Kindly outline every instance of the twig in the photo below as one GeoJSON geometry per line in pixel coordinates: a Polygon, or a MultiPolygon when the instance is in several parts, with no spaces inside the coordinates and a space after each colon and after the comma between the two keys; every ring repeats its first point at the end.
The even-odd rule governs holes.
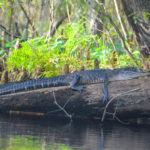
{"type": "Polygon", "coordinates": [[[117,110],[118,101],[117,99],[115,110],[113,114],[113,120],[115,118],[117,110]]]}
{"type": "Polygon", "coordinates": [[[52,33],[52,30],[54,26],[54,0],[52,0],[50,12],[50,21],[49,30],[46,37],[46,41],[45,42],[47,42],[47,40],[51,37],[52,33]]]}
{"type": "Polygon", "coordinates": [[[33,23],[27,13],[25,9],[21,3],[20,0],[17,0],[19,5],[25,16],[27,20],[31,26],[34,33],[36,33],[37,36],[38,34],[35,28],[33,23]]]}
{"type": "Polygon", "coordinates": [[[67,15],[66,15],[62,17],[61,17],[56,24],[52,32],[51,31],[51,36],[53,36],[54,35],[56,31],[63,22],[67,17],[67,15]]]}
{"type": "Polygon", "coordinates": [[[122,29],[122,31],[126,40],[127,42],[128,40],[128,36],[127,29],[126,29],[122,18],[120,13],[118,1],[116,0],[114,0],[114,3],[117,16],[122,29]]]}
{"type": "Polygon", "coordinates": [[[109,106],[111,102],[112,104],[112,101],[116,100],[114,99],[120,96],[126,95],[126,94],[137,91],[138,90],[140,90],[140,88],[136,88],[138,89],[129,90],[129,91],[118,94],[110,99],[110,101],[106,104],[102,117],[101,121],[103,122],[104,121],[107,109],[109,106]]]}
{"type": "Polygon", "coordinates": [[[113,116],[113,119],[115,119],[120,123],[124,125],[129,125],[131,123],[122,121],[113,113],[107,112],[105,113],[113,116]]]}
{"type": "Polygon", "coordinates": [[[69,114],[63,107],[58,104],[56,99],[55,92],[53,90],[54,103],[65,113],[67,117],[69,117],[72,122],[72,115],[69,114]]]}
{"type": "MultiPolygon", "coordinates": [[[[62,111],[59,109],[58,109],[51,111],[47,112],[47,114],[57,112],[62,111]]],[[[69,102],[71,98],[69,98],[63,106],[62,108],[64,109],[69,102]]]]}
{"type": "Polygon", "coordinates": [[[115,115],[115,119],[120,123],[125,125],[129,125],[131,123],[122,121],[116,116],[115,115]]]}
{"type": "Polygon", "coordinates": [[[10,36],[13,36],[15,38],[21,38],[21,36],[19,36],[15,35],[7,30],[5,26],[4,28],[4,26],[0,24],[0,28],[4,31],[6,31],[4,32],[10,36]]]}
{"type": "Polygon", "coordinates": [[[69,21],[70,24],[71,21],[69,11],[68,0],[66,0],[67,13],[69,21]]]}

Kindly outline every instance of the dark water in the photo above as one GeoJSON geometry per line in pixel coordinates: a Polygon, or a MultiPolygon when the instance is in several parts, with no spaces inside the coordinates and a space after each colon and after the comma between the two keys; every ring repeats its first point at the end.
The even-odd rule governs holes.
{"type": "Polygon", "coordinates": [[[117,124],[107,123],[101,126],[99,122],[87,121],[77,121],[70,123],[63,121],[57,120],[53,121],[49,119],[50,120],[38,119],[36,118],[30,119],[11,117],[0,117],[0,150],[150,150],[150,130],[149,126],[125,126],[117,124]]]}

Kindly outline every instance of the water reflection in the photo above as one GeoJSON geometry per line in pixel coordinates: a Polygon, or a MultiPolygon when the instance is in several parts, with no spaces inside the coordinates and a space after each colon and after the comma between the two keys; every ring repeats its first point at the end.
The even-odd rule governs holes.
{"type": "Polygon", "coordinates": [[[107,123],[102,126],[98,122],[88,121],[81,121],[70,123],[63,121],[58,120],[54,120],[32,119],[5,117],[0,117],[0,150],[150,150],[150,130],[148,127],[136,126],[123,126],[116,124],[107,123]]]}

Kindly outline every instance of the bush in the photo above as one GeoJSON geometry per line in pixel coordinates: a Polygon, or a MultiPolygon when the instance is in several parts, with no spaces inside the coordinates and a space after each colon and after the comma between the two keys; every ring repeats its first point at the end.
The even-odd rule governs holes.
{"type": "MultiPolygon", "coordinates": [[[[57,37],[58,38],[54,37],[48,40],[44,37],[36,38],[23,42],[21,42],[21,46],[18,50],[12,49],[8,57],[7,62],[8,70],[12,72],[16,70],[21,70],[23,67],[31,75],[37,70],[42,70],[39,75],[39,77],[42,76],[48,77],[57,75],[63,73],[63,69],[65,64],[69,64],[70,71],[79,70],[83,65],[87,69],[93,68],[93,64],[95,57],[99,60],[101,68],[110,68],[110,63],[112,63],[111,59],[116,60],[115,67],[134,66],[133,62],[130,59],[124,52],[120,42],[116,41],[114,43],[117,49],[118,53],[118,57],[120,61],[120,65],[117,59],[111,57],[117,57],[113,55],[114,49],[112,43],[108,39],[107,34],[105,38],[99,38],[98,36],[92,35],[88,33],[89,29],[88,27],[84,27],[84,23],[82,19],[77,23],[67,24],[62,30],[63,34],[57,37]]],[[[139,60],[139,53],[136,51],[133,53],[137,60],[139,60]]]]}

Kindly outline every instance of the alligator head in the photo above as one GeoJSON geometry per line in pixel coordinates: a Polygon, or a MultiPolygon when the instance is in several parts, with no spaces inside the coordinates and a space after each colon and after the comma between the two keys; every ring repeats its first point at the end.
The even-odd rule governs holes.
{"type": "Polygon", "coordinates": [[[150,74],[150,72],[144,72],[140,70],[119,70],[121,71],[117,71],[113,74],[115,75],[112,75],[112,79],[110,76],[110,81],[121,80],[127,80],[141,77],[145,76],[149,76],[150,74]]]}

